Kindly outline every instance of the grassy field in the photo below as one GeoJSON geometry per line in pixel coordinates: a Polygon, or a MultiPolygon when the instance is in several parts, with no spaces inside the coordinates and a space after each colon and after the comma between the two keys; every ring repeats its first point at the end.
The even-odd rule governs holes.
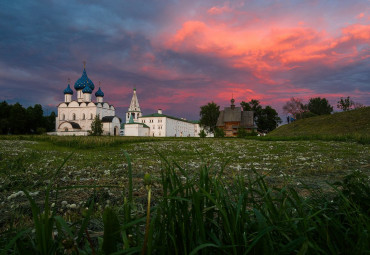
{"type": "MultiPolygon", "coordinates": [[[[153,206],[161,204],[167,191],[164,187],[164,169],[171,170],[173,175],[168,174],[169,179],[174,178],[186,184],[189,179],[194,180],[194,186],[197,180],[208,180],[202,173],[206,170],[211,179],[217,176],[223,184],[221,190],[225,187],[232,187],[238,183],[245,183],[239,187],[238,195],[246,192],[244,186],[252,185],[249,180],[257,180],[264,175],[263,182],[270,190],[274,187],[280,189],[293,188],[303,199],[319,194],[327,194],[328,199],[335,196],[335,190],[329,184],[338,181],[343,181],[344,177],[354,173],[364,174],[367,183],[370,175],[370,145],[351,142],[313,140],[309,141],[273,141],[238,139],[162,138],[92,137],[9,136],[2,136],[0,140],[0,223],[0,231],[6,236],[10,236],[12,232],[34,224],[29,200],[22,191],[27,190],[40,208],[45,208],[45,189],[51,182],[56,171],[67,157],[72,154],[60,171],[50,189],[50,205],[55,214],[60,216],[69,224],[81,220],[89,205],[89,201],[94,200],[94,208],[88,226],[92,236],[102,236],[104,225],[102,217],[104,208],[111,207],[120,213],[124,209],[125,201],[130,195],[130,179],[132,183],[132,199],[136,202],[130,214],[144,216],[148,195],[148,186],[144,185],[143,176],[148,172],[151,176],[152,182],[150,186],[153,206]],[[130,155],[132,170],[124,154],[125,150],[130,155]]],[[[188,242],[194,248],[178,254],[185,254],[198,248],[201,250],[218,246],[231,253],[238,254],[240,250],[224,246],[214,240],[205,237],[203,244],[188,242]]],[[[190,190],[178,183],[178,190],[185,189],[189,192],[204,191],[198,187],[190,190]]],[[[209,203],[214,202],[208,194],[205,187],[203,197],[209,197],[209,203]]],[[[303,247],[301,242],[299,248],[293,247],[291,251],[299,251],[303,247]]],[[[253,200],[252,206],[257,208],[261,204],[253,200]]],[[[153,251],[160,253],[161,249],[152,247],[153,251]]],[[[177,244],[174,249],[182,246],[177,244]]]]}
{"type": "Polygon", "coordinates": [[[332,140],[339,139],[351,139],[363,142],[364,143],[370,143],[370,106],[345,112],[336,113],[329,115],[325,115],[299,120],[287,125],[284,125],[280,127],[268,134],[268,137],[302,137],[300,138],[308,137],[308,138],[332,140]]]}

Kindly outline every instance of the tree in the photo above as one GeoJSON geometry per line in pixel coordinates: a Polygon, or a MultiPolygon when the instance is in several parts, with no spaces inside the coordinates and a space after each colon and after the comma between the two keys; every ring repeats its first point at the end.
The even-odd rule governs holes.
{"type": "Polygon", "coordinates": [[[333,111],[333,107],[329,104],[328,100],[325,98],[315,97],[317,98],[312,98],[310,99],[308,104],[307,107],[310,112],[317,115],[322,115],[329,114],[333,111]]]}
{"type": "Polygon", "coordinates": [[[94,136],[98,136],[102,135],[103,131],[103,124],[99,117],[99,115],[96,115],[92,123],[91,124],[91,128],[90,135],[94,136]]]}
{"type": "Polygon", "coordinates": [[[27,114],[25,109],[21,104],[17,103],[13,105],[12,105],[10,109],[9,119],[10,131],[13,134],[23,134],[27,132],[28,131],[26,126],[27,120],[27,114]]]}
{"type": "Polygon", "coordinates": [[[252,99],[249,103],[242,101],[240,105],[241,105],[244,111],[253,111],[254,113],[254,121],[256,124],[259,131],[269,132],[276,128],[281,121],[282,123],[281,119],[275,109],[274,109],[270,106],[266,106],[266,109],[261,106],[259,101],[257,100],[252,99]]]}
{"type": "Polygon", "coordinates": [[[303,116],[301,115],[307,110],[303,103],[302,104],[302,99],[292,97],[283,107],[283,109],[285,113],[289,113],[293,115],[295,119],[296,119],[303,116]],[[300,115],[302,116],[299,116],[300,115]]]}
{"type": "Polygon", "coordinates": [[[258,129],[265,132],[269,132],[277,128],[277,127],[282,121],[280,117],[278,115],[277,111],[270,106],[266,106],[263,110],[262,108],[260,115],[258,117],[257,121],[257,125],[258,129]]]}
{"type": "Polygon", "coordinates": [[[217,104],[212,101],[213,102],[206,104],[208,105],[201,106],[200,117],[201,117],[199,123],[201,126],[209,132],[215,133],[215,130],[217,122],[220,112],[219,108],[221,107],[217,105],[217,104]]]}
{"type": "Polygon", "coordinates": [[[242,101],[240,104],[242,107],[244,112],[245,111],[253,111],[254,113],[254,120],[257,124],[257,120],[260,115],[261,115],[263,107],[261,106],[259,101],[254,99],[251,99],[251,101],[247,103],[247,102],[242,101]]]}
{"type": "Polygon", "coordinates": [[[55,130],[55,127],[56,115],[54,111],[52,111],[50,115],[45,117],[46,121],[45,128],[46,126],[46,131],[49,132],[55,130]]]}
{"type": "Polygon", "coordinates": [[[350,99],[349,95],[347,98],[343,98],[341,97],[339,101],[336,103],[338,103],[337,106],[338,108],[344,110],[342,111],[346,111],[351,110],[354,104],[354,102],[350,99]]]}
{"type": "Polygon", "coordinates": [[[11,106],[5,101],[4,101],[0,103],[0,134],[7,134],[9,131],[10,127],[9,118],[11,106]]]}
{"type": "Polygon", "coordinates": [[[34,107],[31,107],[31,106],[26,109],[27,117],[27,132],[34,133],[36,132],[37,128],[44,128],[45,126],[45,119],[43,115],[43,110],[41,105],[39,104],[35,104],[34,107]]]}

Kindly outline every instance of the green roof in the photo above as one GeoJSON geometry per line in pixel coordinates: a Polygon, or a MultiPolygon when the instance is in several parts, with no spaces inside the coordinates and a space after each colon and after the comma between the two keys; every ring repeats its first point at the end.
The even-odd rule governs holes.
{"type": "Polygon", "coordinates": [[[157,117],[165,117],[176,120],[186,122],[193,124],[198,124],[199,121],[191,121],[175,117],[167,115],[156,113],[152,113],[154,114],[145,115],[139,118],[157,117]]]}

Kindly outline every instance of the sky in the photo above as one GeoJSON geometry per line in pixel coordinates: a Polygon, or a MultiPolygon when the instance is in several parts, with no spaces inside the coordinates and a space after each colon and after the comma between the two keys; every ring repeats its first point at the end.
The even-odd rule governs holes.
{"type": "Polygon", "coordinates": [[[105,95],[104,100],[115,106],[117,115],[123,119],[131,100],[133,87],[137,89],[138,100],[144,115],[154,113],[161,107],[164,114],[195,120],[199,118],[200,107],[212,101],[223,107],[230,105],[230,99],[234,97],[237,105],[242,101],[259,100],[263,106],[271,105],[284,118],[282,107],[291,97],[301,98],[306,103],[312,97],[326,97],[334,107],[340,98],[349,96],[356,102],[370,106],[370,0],[284,1],[263,0],[249,1],[174,0],[170,1],[150,0],[100,1],[96,0],[64,1],[39,0],[27,1],[14,0],[10,1],[2,0],[0,4],[0,99],[12,103],[19,102],[25,106],[40,104],[48,111],[55,110],[57,105],[64,100],[63,91],[71,78],[71,86],[81,77],[85,60],[88,77],[94,82],[96,89],[100,86],[105,95]]]}

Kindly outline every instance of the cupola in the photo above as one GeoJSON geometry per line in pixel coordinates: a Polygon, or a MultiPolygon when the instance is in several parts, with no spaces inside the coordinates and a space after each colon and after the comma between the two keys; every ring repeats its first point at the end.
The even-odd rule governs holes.
{"type": "Polygon", "coordinates": [[[68,103],[72,101],[73,90],[70,87],[70,79],[68,79],[68,84],[67,88],[63,91],[65,96],[65,102],[68,103]]]}
{"type": "MultiPolygon", "coordinates": [[[[96,99],[97,97],[97,102],[103,102],[104,93],[102,91],[100,87],[99,87],[98,91],[95,93],[96,99]]],[[[100,81],[99,84],[100,86],[100,81]]]]}

